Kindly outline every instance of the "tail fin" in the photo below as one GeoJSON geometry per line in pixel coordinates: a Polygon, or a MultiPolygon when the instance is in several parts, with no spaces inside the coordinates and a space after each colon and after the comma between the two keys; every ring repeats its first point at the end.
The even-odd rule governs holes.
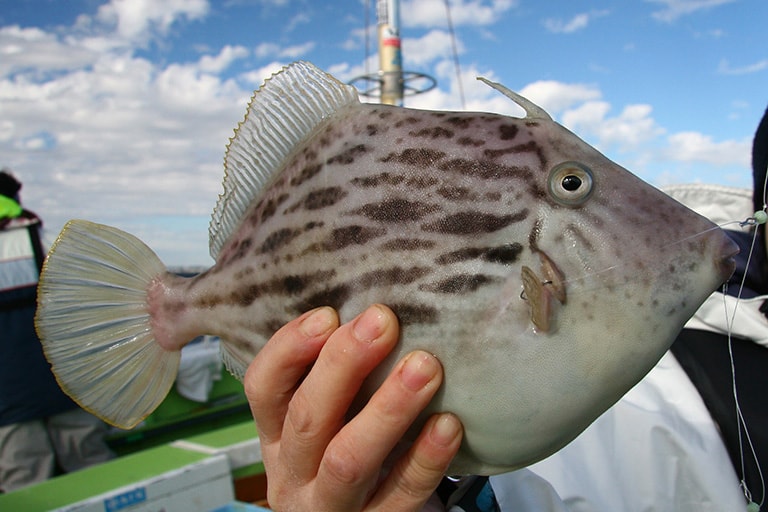
{"type": "Polygon", "coordinates": [[[148,416],[166,396],[175,379],[181,354],[165,351],[154,341],[147,306],[147,289],[151,281],[165,272],[165,267],[152,250],[134,236],[114,228],[81,220],[73,220],[66,225],[54,244],[44,265],[39,284],[36,325],[45,354],[62,389],[82,407],[111,424],[123,428],[131,428],[148,416]]]}

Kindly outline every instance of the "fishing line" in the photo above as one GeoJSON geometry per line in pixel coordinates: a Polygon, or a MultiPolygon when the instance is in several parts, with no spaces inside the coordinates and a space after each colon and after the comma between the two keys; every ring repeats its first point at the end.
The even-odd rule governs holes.
{"type": "Polygon", "coordinates": [[[754,212],[753,216],[740,223],[740,227],[753,226],[753,233],[750,248],[745,267],[733,310],[730,318],[725,297],[727,289],[727,284],[723,286],[723,295],[725,315],[728,333],[728,347],[732,381],[732,390],[735,406],[741,470],[741,480],[740,485],[747,501],[747,512],[759,512],[765,501],[766,490],[763,472],[739,402],[736,381],[736,372],[732,341],[732,332],[737,310],[741,300],[743,290],[761,225],[765,225],[768,220],[768,175],[768,171],[765,175],[762,191],[762,209],[754,212]],[[761,488],[761,496],[759,504],[753,501],[752,493],[746,482],[744,437],[758,472],[761,488]]]}
{"type": "MultiPolygon", "coordinates": [[[[727,283],[723,285],[723,304],[726,321],[729,359],[732,381],[732,392],[735,406],[739,449],[741,472],[740,486],[748,503],[747,512],[758,512],[764,503],[765,495],[765,484],[762,471],[750,433],[741,409],[736,382],[736,371],[733,351],[732,332],[738,307],[741,301],[743,290],[746,280],[747,272],[745,271],[740,282],[733,311],[729,313],[726,299],[727,293],[727,283]],[[746,482],[745,450],[744,445],[745,438],[758,472],[761,484],[761,499],[759,504],[755,503],[750,490],[746,482]]],[[[749,225],[755,226],[745,268],[749,268],[756,243],[758,231],[757,226],[765,223],[767,218],[765,211],[756,212],[753,217],[739,223],[743,227],[749,225]]]]}

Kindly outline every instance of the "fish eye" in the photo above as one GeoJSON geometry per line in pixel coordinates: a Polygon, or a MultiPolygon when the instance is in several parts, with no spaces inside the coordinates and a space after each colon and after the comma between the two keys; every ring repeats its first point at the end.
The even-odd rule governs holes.
{"type": "Polygon", "coordinates": [[[563,162],[554,167],[550,172],[548,184],[549,193],[558,203],[567,206],[577,206],[582,204],[590,197],[593,187],[593,178],[591,170],[582,164],[575,162],[563,162]]]}

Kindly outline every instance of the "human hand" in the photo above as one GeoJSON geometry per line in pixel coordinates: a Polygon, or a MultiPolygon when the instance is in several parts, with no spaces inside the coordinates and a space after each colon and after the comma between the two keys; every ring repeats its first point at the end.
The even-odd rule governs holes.
{"type": "Polygon", "coordinates": [[[342,327],[333,308],[321,308],[311,311],[288,323],[275,334],[250,365],[244,380],[245,389],[259,433],[264,463],[267,475],[269,505],[278,511],[417,511],[428,500],[460,446],[462,430],[459,420],[450,413],[436,414],[427,421],[418,437],[387,474],[382,473],[384,461],[418,415],[429,402],[442,382],[442,367],[434,356],[424,351],[413,351],[397,363],[388,377],[361,411],[347,422],[345,416],[363,381],[394,347],[398,340],[399,328],[396,315],[386,306],[375,305],[342,327]]]}

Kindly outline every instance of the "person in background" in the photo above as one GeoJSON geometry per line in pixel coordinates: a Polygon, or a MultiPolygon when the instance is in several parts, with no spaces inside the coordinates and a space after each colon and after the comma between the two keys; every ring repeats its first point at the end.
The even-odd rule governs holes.
{"type": "Polygon", "coordinates": [[[19,194],[22,184],[4,168],[0,173],[0,491],[9,492],[47,479],[60,472],[69,472],[108,460],[114,456],[105,441],[106,424],[80,408],[65,395],[58,385],[44,356],[34,325],[37,283],[45,253],[41,239],[42,223],[38,215],[21,207],[19,194]]]}

